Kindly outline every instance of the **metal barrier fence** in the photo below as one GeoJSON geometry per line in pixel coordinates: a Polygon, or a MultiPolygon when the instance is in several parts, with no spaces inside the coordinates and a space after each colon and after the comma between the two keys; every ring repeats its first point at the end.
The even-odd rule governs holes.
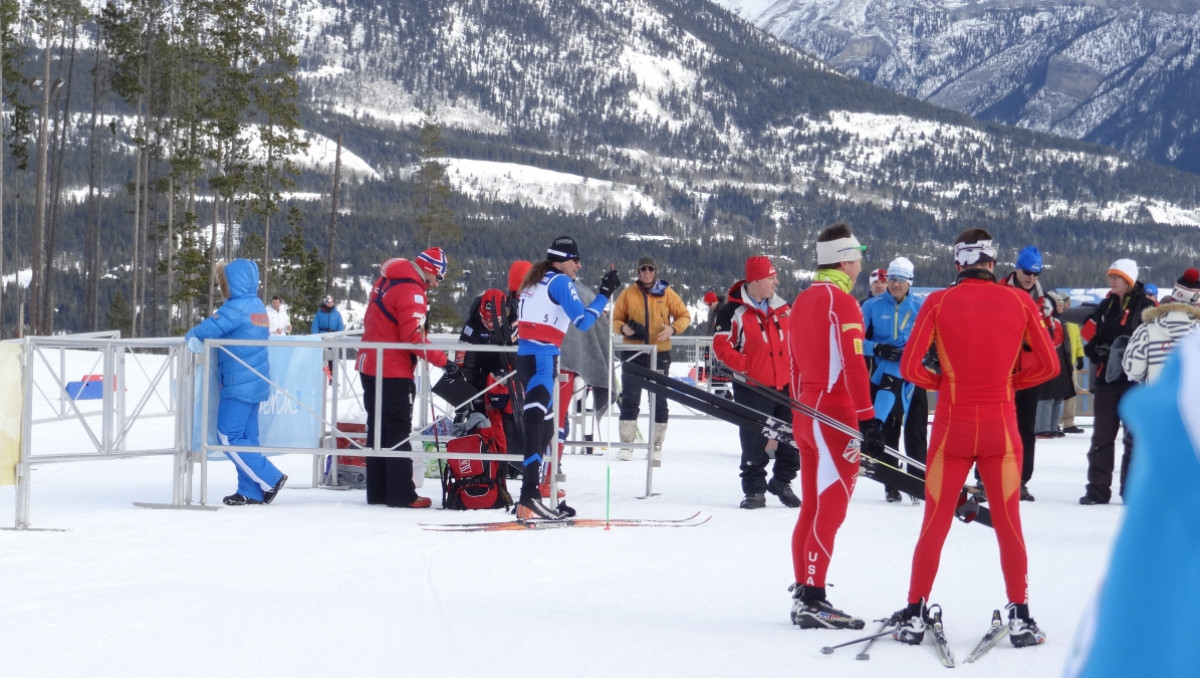
{"type": "Polygon", "coordinates": [[[33,465],[152,456],[179,455],[185,446],[181,404],[186,401],[181,377],[186,371],[185,347],[180,339],[122,339],[114,332],[57,337],[27,337],[23,339],[23,405],[20,452],[16,468],[16,507],[14,527],[28,530],[33,465]],[[78,427],[72,441],[84,440],[85,449],[46,453],[34,445],[38,435],[52,426],[60,437],[72,426],[78,427]],[[68,351],[95,355],[79,381],[73,382],[68,374],[68,351]],[[143,389],[130,391],[130,370],[139,370],[146,383],[143,389]],[[134,425],[155,418],[167,419],[166,425],[157,427],[134,425]],[[49,410],[49,416],[39,416],[38,410],[49,410]]]}
{"type": "MultiPolygon", "coordinates": [[[[173,456],[171,501],[167,503],[133,502],[142,507],[216,510],[208,501],[208,454],[236,449],[208,442],[208,435],[200,435],[199,449],[190,449],[194,427],[207,432],[214,413],[209,409],[210,370],[202,368],[220,352],[239,360],[229,349],[234,346],[279,345],[271,340],[208,340],[203,355],[189,352],[181,338],[121,339],[117,332],[56,337],[28,337],[24,339],[22,436],[17,466],[15,529],[30,529],[32,467],[44,464],[149,456],[173,456]],[[82,429],[70,439],[88,439],[89,450],[47,453],[41,441],[50,427],[73,421],[82,429]],[[80,381],[72,382],[67,372],[67,351],[95,354],[80,381]],[[137,424],[153,418],[165,418],[164,426],[152,427],[137,424]],[[141,379],[130,381],[131,368],[140,371],[141,379]],[[84,395],[82,387],[99,393],[95,399],[84,395]],[[198,389],[200,398],[198,419],[194,414],[198,389]],[[193,492],[199,475],[199,495],[193,492]]],[[[466,458],[519,462],[523,455],[449,453],[440,449],[404,451],[380,446],[379,435],[362,445],[350,434],[339,429],[340,415],[354,400],[361,410],[361,395],[350,377],[349,357],[357,351],[395,349],[515,352],[515,347],[468,345],[443,337],[431,337],[431,344],[363,343],[357,333],[347,332],[288,341],[287,346],[320,348],[334,366],[318,412],[302,404],[263,374],[282,397],[322,422],[317,447],[236,447],[243,452],[312,454],[312,487],[337,487],[337,455],[407,457],[415,460],[466,458]],[[328,454],[332,473],[323,475],[321,465],[328,454]],[[338,450],[338,440],[345,440],[346,448],[338,450]]],[[[414,431],[425,430],[436,415],[453,417],[451,406],[432,396],[428,364],[421,360],[415,378],[419,405],[414,407],[414,431]]],[[[553,493],[564,476],[557,472],[557,455],[547,455],[553,493]]],[[[570,446],[598,445],[607,449],[610,441],[594,438],[563,441],[570,446]]],[[[434,442],[437,437],[416,433],[407,440],[413,443],[434,442]]],[[[653,462],[647,454],[647,495],[651,490],[653,462]]],[[[552,394],[557,412],[559,390],[552,394]]],[[[377,390],[376,407],[383,405],[377,390]]]]}
{"type": "MultiPolygon", "coordinates": [[[[16,509],[14,527],[30,530],[31,469],[35,465],[148,456],[174,456],[170,504],[135,503],[141,506],[213,509],[207,501],[208,453],[235,449],[211,443],[202,435],[198,451],[189,449],[194,425],[209,430],[209,369],[196,369],[218,354],[234,346],[275,345],[272,341],[209,340],[201,357],[188,352],[181,338],[122,339],[114,332],[54,337],[28,337],[24,339],[23,409],[20,454],[16,469],[16,509]],[[59,437],[68,423],[79,428],[72,441],[83,440],[86,449],[46,452],[36,444],[45,429],[54,426],[59,437]],[[78,382],[70,381],[67,354],[71,351],[89,355],[91,363],[78,382]],[[199,421],[194,421],[197,378],[201,397],[199,421]],[[192,496],[197,470],[200,482],[199,497],[192,496]],[[146,425],[153,419],[165,420],[159,426],[146,425]]],[[[362,400],[348,365],[351,354],[363,350],[410,349],[465,351],[515,352],[515,347],[459,344],[454,338],[434,336],[431,344],[387,344],[362,342],[357,333],[347,332],[288,341],[288,346],[320,348],[334,365],[318,411],[301,404],[284,390],[283,395],[322,422],[317,447],[237,447],[238,451],[313,455],[311,487],[338,488],[337,459],[339,455],[449,459],[466,457],[502,461],[521,461],[522,454],[467,454],[420,450],[406,451],[380,447],[379,436],[363,444],[339,428],[341,414],[355,404],[362,410],[362,400]],[[332,473],[322,474],[322,463],[328,455],[332,473]],[[347,441],[339,451],[338,440],[347,441]]],[[[559,388],[553,394],[555,411],[567,406],[570,435],[562,438],[564,449],[576,453],[599,447],[606,454],[615,445],[646,451],[646,496],[653,496],[653,471],[662,464],[653,458],[655,396],[647,393],[648,405],[638,416],[648,422],[646,443],[611,441],[613,408],[586,404],[587,387],[573,388],[570,402],[559,403],[559,388]]],[[[729,380],[722,379],[712,357],[710,336],[673,337],[673,373],[710,392],[729,394],[729,380]]],[[[453,407],[432,395],[428,364],[421,360],[415,377],[419,406],[414,407],[414,431],[426,430],[437,415],[453,417],[453,407]]],[[[621,358],[644,351],[654,361],[658,353],[654,346],[621,346],[613,358],[617,376],[621,358]]],[[[557,469],[557,455],[547,454],[553,492],[565,478],[557,469]]],[[[1077,404],[1077,416],[1090,416],[1091,397],[1084,389],[1077,404]]],[[[702,419],[707,417],[677,405],[671,419],[702,419]]],[[[435,437],[416,433],[407,440],[414,443],[435,442],[435,437]]],[[[615,381],[609,391],[610,402],[621,390],[615,381]]],[[[1080,386],[1086,390],[1088,374],[1084,371],[1080,386]]],[[[376,407],[383,405],[377,390],[376,407]]]]}

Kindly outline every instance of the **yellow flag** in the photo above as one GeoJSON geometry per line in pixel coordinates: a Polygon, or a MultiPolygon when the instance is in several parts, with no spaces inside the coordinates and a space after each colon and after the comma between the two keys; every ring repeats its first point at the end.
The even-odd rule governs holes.
{"type": "Polygon", "coordinates": [[[0,343],[0,393],[7,394],[0,406],[0,485],[15,484],[16,466],[19,460],[24,399],[23,394],[24,383],[21,358],[24,347],[23,343],[18,342],[0,343]]]}

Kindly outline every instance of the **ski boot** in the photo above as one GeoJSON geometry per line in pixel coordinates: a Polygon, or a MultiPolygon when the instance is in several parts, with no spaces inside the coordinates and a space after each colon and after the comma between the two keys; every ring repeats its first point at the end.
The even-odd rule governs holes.
{"type": "Polygon", "coordinates": [[[1045,642],[1046,637],[1044,632],[1039,629],[1036,623],[1029,615],[1028,604],[1011,603],[1006,606],[1009,611],[1009,638],[1012,645],[1019,648],[1037,645],[1045,642]]]}
{"type": "Polygon", "coordinates": [[[895,640],[912,645],[918,645],[923,642],[925,629],[925,619],[926,609],[923,599],[915,603],[909,603],[907,607],[895,613],[892,618],[896,623],[896,627],[893,631],[892,635],[895,640]]]}
{"type": "Polygon", "coordinates": [[[865,622],[833,607],[825,597],[824,588],[809,587],[793,584],[789,589],[793,594],[793,604],[791,614],[792,623],[803,629],[849,629],[858,630],[864,628],[865,622]]]}

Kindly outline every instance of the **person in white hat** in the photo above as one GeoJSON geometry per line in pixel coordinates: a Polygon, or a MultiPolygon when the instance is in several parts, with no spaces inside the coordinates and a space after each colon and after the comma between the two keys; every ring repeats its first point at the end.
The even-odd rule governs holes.
{"type": "MultiPolygon", "coordinates": [[[[1117,259],[1108,269],[1107,276],[1110,292],[1081,328],[1081,336],[1086,341],[1085,352],[1090,362],[1094,397],[1094,420],[1092,440],[1088,455],[1087,482],[1084,495],[1078,501],[1084,505],[1107,504],[1111,500],[1113,475],[1115,467],[1115,441],[1121,423],[1117,409],[1121,399],[1133,384],[1122,370],[1122,355],[1130,337],[1141,323],[1144,310],[1154,305],[1145,295],[1144,286],[1138,279],[1138,265],[1133,259],[1117,259]]],[[[1123,440],[1124,453],[1119,473],[1122,494],[1133,450],[1132,438],[1127,432],[1123,440]]]]}
{"type": "MultiPolygon", "coordinates": [[[[923,299],[909,293],[914,277],[914,265],[907,257],[897,257],[890,263],[885,276],[887,293],[870,298],[863,304],[864,326],[864,354],[873,357],[871,388],[876,419],[881,423],[887,445],[900,450],[900,432],[904,430],[904,454],[923,463],[926,455],[928,410],[925,390],[903,380],[900,374],[899,363],[923,299]]],[[[888,502],[898,502],[902,499],[898,489],[886,486],[885,497],[888,502]]],[[[913,474],[924,477],[918,470],[913,474]]]]}

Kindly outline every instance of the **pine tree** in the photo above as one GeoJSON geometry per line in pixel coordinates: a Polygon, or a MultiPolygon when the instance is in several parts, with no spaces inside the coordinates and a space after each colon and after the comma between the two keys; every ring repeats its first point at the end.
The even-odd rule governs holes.
{"type": "Polygon", "coordinates": [[[129,337],[132,330],[132,310],[129,305],[123,294],[118,290],[110,304],[108,311],[106,323],[108,329],[120,330],[122,337],[129,337]]]}
{"type": "Polygon", "coordinates": [[[288,219],[292,226],[291,232],[283,237],[278,261],[280,268],[275,274],[278,294],[288,301],[293,328],[309,327],[324,294],[325,265],[316,246],[306,252],[307,245],[300,222],[302,217],[296,207],[288,212],[288,219]]]}
{"type": "MultiPolygon", "coordinates": [[[[416,230],[422,249],[434,246],[445,248],[462,240],[462,229],[449,206],[452,193],[446,171],[446,165],[440,160],[446,154],[441,139],[441,127],[427,109],[421,128],[417,152],[420,158],[420,166],[413,178],[415,197],[414,201],[416,230]]],[[[461,322],[453,303],[454,293],[459,286],[461,264],[457,267],[452,263],[438,290],[431,290],[429,295],[430,311],[429,318],[432,331],[453,331],[461,322]]]]}

